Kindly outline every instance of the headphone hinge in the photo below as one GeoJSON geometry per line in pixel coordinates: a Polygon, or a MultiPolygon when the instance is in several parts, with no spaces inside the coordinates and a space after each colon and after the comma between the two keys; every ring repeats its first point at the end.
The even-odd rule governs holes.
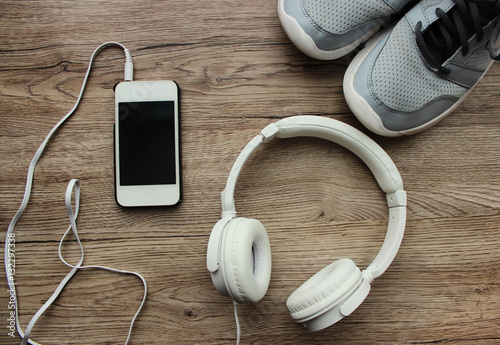
{"type": "Polygon", "coordinates": [[[273,123],[271,124],[270,124],[263,129],[260,134],[262,138],[262,142],[265,143],[272,139],[279,131],[279,127],[274,123],[273,123]]]}

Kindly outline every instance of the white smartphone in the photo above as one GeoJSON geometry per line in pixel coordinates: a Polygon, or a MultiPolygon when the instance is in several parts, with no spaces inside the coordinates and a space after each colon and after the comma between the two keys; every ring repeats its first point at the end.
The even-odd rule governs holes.
{"type": "Polygon", "coordinates": [[[178,204],[181,200],[181,161],[180,138],[179,89],[174,81],[133,81],[119,83],[115,89],[115,190],[116,202],[123,207],[145,206],[172,206],[178,204]]]}

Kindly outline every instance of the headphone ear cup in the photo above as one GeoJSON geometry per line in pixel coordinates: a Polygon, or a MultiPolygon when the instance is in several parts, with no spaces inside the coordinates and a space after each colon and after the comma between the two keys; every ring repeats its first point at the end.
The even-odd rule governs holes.
{"type": "Polygon", "coordinates": [[[359,268],[349,259],[340,259],[329,265],[311,277],[290,295],[286,303],[291,315],[294,320],[298,321],[313,317],[325,312],[333,307],[343,300],[347,293],[351,291],[361,282],[362,276],[359,268]]]}
{"type": "Polygon", "coordinates": [[[223,239],[222,254],[224,278],[228,292],[234,300],[240,303],[244,303],[251,302],[255,303],[261,300],[267,291],[270,282],[271,270],[271,254],[270,245],[267,233],[264,227],[260,221],[254,219],[240,218],[235,218],[229,224],[223,239]]]}

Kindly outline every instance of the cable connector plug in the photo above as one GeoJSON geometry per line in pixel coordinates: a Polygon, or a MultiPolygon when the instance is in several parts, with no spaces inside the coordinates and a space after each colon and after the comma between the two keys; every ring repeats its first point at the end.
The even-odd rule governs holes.
{"type": "Polygon", "coordinates": [[[132,58],[130,53],[128,49],[124,48],[125,58],[124,77],[124,81],[133,81],[133,74],[134,74],[132,58]]]}

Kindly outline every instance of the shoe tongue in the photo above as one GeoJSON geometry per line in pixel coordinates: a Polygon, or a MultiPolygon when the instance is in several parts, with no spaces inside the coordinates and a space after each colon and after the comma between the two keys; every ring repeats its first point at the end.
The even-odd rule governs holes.
{"type": "MultiPolygon", "coordinates": [[[[427,28],[427,30],[423,33],[423,37],[428,46],[430,52],[438,63],[442,64],[447,60],[461,47],[461,43],[457,33],[450,33],[439,18],[427,28]],[[441,31],[440,27],[449,32],[452,38],[452,46],[451,53],[447,53],[445,39],[441,31]],[[439,43],[434,40],[430,39],[431,34],[435,36],[439,42],[439,43]]],[[[454,18],[457,14],[459,16],[464,25],[467,39],[470,39],[476,32],[473,20],[471,15],[462,16],[457,5],[447,12],[447,14],[451,21],[457,26],[454,18]]],[[[495,12],[494,10],[496,3],[495,1],[486,1],[476,2],[483,25],[484,26],[495,18],[495,12]]]]}

